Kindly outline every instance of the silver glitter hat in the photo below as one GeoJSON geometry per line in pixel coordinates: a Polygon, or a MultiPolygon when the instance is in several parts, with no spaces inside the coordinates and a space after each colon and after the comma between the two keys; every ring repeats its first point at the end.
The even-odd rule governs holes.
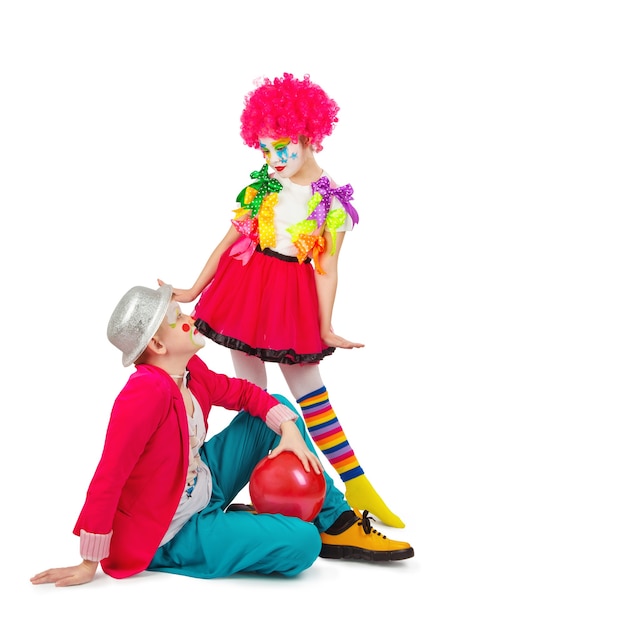
{"type": "Polygon", "coordinates": [[[109,320],[107,334],[109,341],[123,353],[122,363],[125,368],[133,363],[142,353],[159,327],[165,316],[172,294],[172,285],[164,285],[155,290],[141,286],[136,286],[130,289],[119,302],[109,320]]]}

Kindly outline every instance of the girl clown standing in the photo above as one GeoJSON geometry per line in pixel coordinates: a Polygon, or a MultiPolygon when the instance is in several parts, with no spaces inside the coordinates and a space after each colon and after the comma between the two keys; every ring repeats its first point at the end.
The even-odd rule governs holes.
{"type": "Polygon", "coordinates": [[[267,389],[266,361],[277,363],[289,388],[301,408],[310,435],[346,485],[345,497],[352,507],[369,511],[388,526],[404,527],[402,520],[389,509],[367,478],[334,411],[319,369],[319,362],[338,348],[350,349],[363,347],[334,333],[331,320],[337,285],[338,259],[345,233],[358,223],[358,213],[351,204],[353,191],[350,185],[338,186],[316,162],[315,154],[321,151],[323,138],[330,135],[337,120],[338,104],[305,75],[302,81],[287,73],[273,80],[265,78],[260,85],[246,96],[241,121],[241,135],[248,146],[261,149],[266,162],[260,170],[250,173],[251,181],[237,197],[239,205],[225,238],[217,245],[191,289],[173,289],[178,302],[191,302],[200,296],[193,315],[198,329],[209,338],[231,350],[236,375],[267,389]]]}

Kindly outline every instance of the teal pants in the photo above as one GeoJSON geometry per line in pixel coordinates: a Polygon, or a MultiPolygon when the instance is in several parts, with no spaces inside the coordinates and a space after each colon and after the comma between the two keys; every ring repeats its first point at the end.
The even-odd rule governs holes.
{"type": "MultiPolygon", "coordinates": [[[[259,419],[241,411],[226,428],[207,441],[202,448],[201,457],[211,470],[213,482],[213,492],[208,506],[193,516],[170,541],[158,549],[148,569],[205,579],[225,577],[242,572],[294,576],[311,566],[319,555],[321,547],[319,533],[325,530],[345,511],[350,509],[342,494],[334,485],[332,478],[325,473],[326,493],[324,504],[318,516],[311,522],[278,514],[252,514],[244,512],[224,512],[224,510],[246,485],[255,466],[269,451],[278,445],[280,438],[259,419]]],[[[296,423],[310,450],[315,451],[304,426],[304,421],[301,417],[296,423]]],[[[277,399],[297,413],[295,408],[283,397],[276,395],[277,399]]]]}

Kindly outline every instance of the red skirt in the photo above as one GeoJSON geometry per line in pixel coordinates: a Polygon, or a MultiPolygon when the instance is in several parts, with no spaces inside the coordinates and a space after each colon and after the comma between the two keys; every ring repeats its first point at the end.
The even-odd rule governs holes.
{"type": "Polygon", "coordinates": [[[290,364],[303,363],[316,363],[326,356],[333,353],[335,349],[324,344],[320,337],[317,294],[313,267],[310,262],[299,263],[295,257],[289,257],[267,249],[263,251],[257,248],[245,265],[227,250],[220,259],[215,276],[202,293],[193,313],[198,330],[218,344],[256,356],[265,361],[290,364]]]}

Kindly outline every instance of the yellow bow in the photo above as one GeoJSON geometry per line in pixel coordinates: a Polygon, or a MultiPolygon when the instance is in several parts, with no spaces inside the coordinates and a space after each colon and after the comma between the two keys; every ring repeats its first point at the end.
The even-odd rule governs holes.
{"type": "Polygon", "coordinates": [[[313,232],[316,228],[316,224],[314,220],[305,219],[285,229],[290,233],[292,242],[295,243],[298,238],[301,234],[309,234],[313,232]]]}
{"type": "Polygon", "coordinates": [[[237,208],[239,209],[234,209],[233,212],[235,215],[234,220],[238,221],[242,220],[247,217],[249,213],[249,209],[245,208],[237,208]]]}
{"type": "Polygon", "coordinates": [[[255,188],[249,186],[245,189],[243,202],[242,204],[246,205],[246,206],[250,204],[258,192],[255,188]]]}
{"type": "Polygon", "coordinates": [[[276,235],[274,225],[274,208],[278,201],[278,193],[270,193],[264,197],[258,212],[258,217],[259,244],[262,250],[267,247],[271,247],[276,245],[276,235]]]}

